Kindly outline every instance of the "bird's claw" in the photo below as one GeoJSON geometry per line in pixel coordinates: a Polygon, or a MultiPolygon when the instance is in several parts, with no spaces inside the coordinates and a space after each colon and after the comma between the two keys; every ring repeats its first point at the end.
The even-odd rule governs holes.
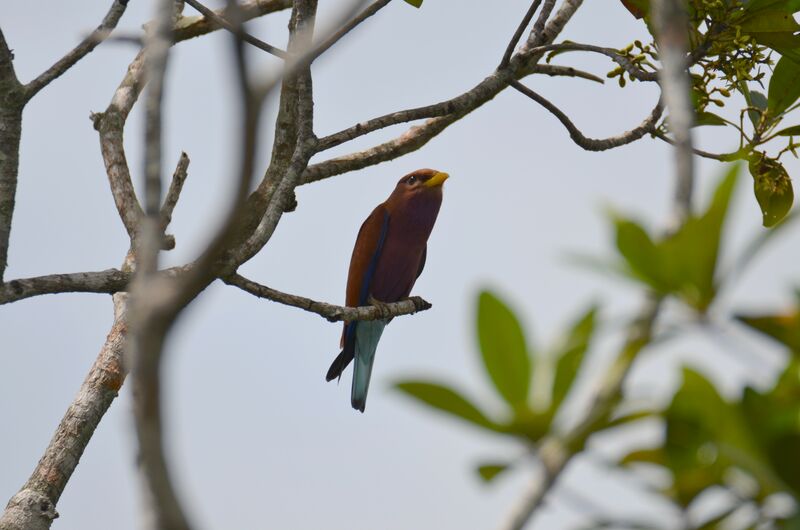
{"type": "Polygon", "coordinates": [[[379,308],[382,319],[386,319],[391,317],[391,311],[388,303],[375,299],[371,294],[368,299],[368,303],[372,306],[379,308]]]}

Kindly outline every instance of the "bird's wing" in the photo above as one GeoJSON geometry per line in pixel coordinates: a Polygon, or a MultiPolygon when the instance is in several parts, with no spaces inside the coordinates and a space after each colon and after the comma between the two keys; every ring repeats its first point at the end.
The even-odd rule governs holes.
{"type": "MultiPolygon", "coordinates": [[[[353,251],[350,264],[346,292],[346,306],[353,307],[366,304],[369,294],[369,290],[387,233],[389,222],[389,214],[384,204],[380,204],[369,215],[360,228],[353,251]]],[[[345,348],[348,336],[355,327],[345,321],[340,346],[345,348]]],[[[352,352],[349,353],[342,369],[350,362],[352,352]]]]}
{"type": "Polygon", "coordinates": [[[427,245],[425,245],[420,260],[419,266],[416,274],[416,278],[420,278],[419,277],[423,271],[424,268],[426,263],[427,251],[427,245]]]}
{"type": "Polygon", "coordinates": [[[346,306],[357,306],[366,304],[369,294],[369,288],[385,241],[389,223],[389,212],[382,204],[375,208],[362,225],[359,231],[351,259],[347,284],[346,301],[346,306]]]}

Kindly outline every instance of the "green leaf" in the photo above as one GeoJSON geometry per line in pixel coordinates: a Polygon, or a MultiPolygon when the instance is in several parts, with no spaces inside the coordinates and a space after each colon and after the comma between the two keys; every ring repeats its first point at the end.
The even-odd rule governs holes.
{"type": "Polygon", "coordinates": [[[615,417],[610,420],[602,426],[603,430],[616,428],[639,420],[653,418],[658,416],[658,412],[654,410],[642,410],[638,411],[632,412],[615,417]]]}
{"type": "Polygon", "coordinates": [[[796,126],[789,127],[781,130],[776,133],[777,135],[782,136],[793,136],[800,135],[800,125],[796,125],[796,126]]]}
{"type": "Polygon", "coordinates": [[[708,209],[699,217],[691,217],[673,236],[666,239],[659,245],[659,254],[661,266],[668,274],[668,284],[672,292],[677,292],[686,303],[700,311],[705,311],[714,299],[716,292],[715,278],[722,231],[731,197],[734,190],[740,168],[740,164],[732,164],[718,185],[708,209]]]}
{"type": "Polygon", "coordinates": [[[751,14],[764,9],[769,8],[773,8],[777,5],[782,4],[787,0],[750,0],[746,3],[744,11],[751,14]]]}
{"type": "MultiPolygon", "coordinates": [[[[674,492],[681,505],[686,506],[701,492],[713,485],[721,483],[727,468],[734,464],[757,478],[762,478],[769,475],[768,466],[741,411],[724,400],[719,394],[712,383],[701,374],[689,368],[683,368],[683,382],[665,413],[667,423],[665,447],[668,465],[674,476],[674,492]]],[[[771,480],[761,482],[763,487],[775,483],[771,480]]]]}
{"type": "Polygon", "coordinates": [[[774,69],[773,75],[770,80],[768,94],[768,111],[772,117],[778,116],[791,107],[800,96],[800,64],[791,59],[784,57],[779,60],[774,69]]]}
{"type": "Polygon", "coordinates": [[[632,451],[623,457],[620,461],[621,464],[626,465],[633,463],[644,463],[662,466],[667,466],[667,460],[663,448],[642,449],[632,451]]]}
{"type": "MultiPolygon", "coordinates": [[[[750,100],[748,103],[749,106],[760,109],[764,112],[766,112],[768,105],[768,98],[763,93],[753,90],[750,93],[750,100]]],[[[748,110],[748,115],[754,127],[758,127],[762,114],[755,110],[748,110]]]]}
{"type": "Polygon", "coordinates": [[[740,28],[743,33],[758,32],[794,32],[800,29],[800,27],[789,12],[784,7],[776,6],[771,6],[754,12],[742,19],[740,24],[740,28]]]}
{"type": "Polygon", "coordinates": [[[426,404],[431,407],[447,413],[485,429],[496,432],[505,433],[505,428],[490,419],[473,404],[453,389],[438,383],[426,381],[402,381],[395,384],[395,388],[408,395],[426,404]]]}
{"type": "Polygon", "coordinates": [[[704,111],[702,112],[697,112],[695,119],[694,126],[722,126],[727,125],[725,121],[722,117],[710,112],[704,111]]]}
{"type": "Polygon", "coordinates": [[[644,281],[660,293],[668,289],[660,279],[662,274],[660,258],[657,247],[648,234],[641,226],[633,221],[618,217],[615,219],[616,231],[616,245],[620,253],[626,261],[634,277],[644,281]]]}
{"type": "Polygon", "coordinates": [[[784,32],[750,32],[749,35],[755,39],[757,43],[771,48],[783,56],[794,60],[800,62],[800,36],[795,35],[790,31],[784,32]]]}
{"type": "Polygon", "coordinates": [[[496,389],[503,399],[515,409],[522,407],[526,404],[532,372],[532,360],[529,356],[521,327],[514,313],[496,295],[484,290],[479,294],[477,317],[477,325],[479,342],[484,365],[496,389]]]}
{"type": "Polygon", "coordinates": [[[800,352],[800,310],[780,314],[744,315],[745,314],[736,315],[736,319],[755,330],[770,337],[783,344],[795,352],[800,352]]]}
{"type": "Polygon", "coordinates": [[[754,181],[754,193],[762,211],[763,223],[764,227],[772,227],[784,218],[791,208],[793,201],[793,190],[791,181],[785,169],[778,161],[768,157],[762,153],[756,153],[749,159],[749,169],[754,181]]]}
{"type": "Polygon", "coordinates": [[[420,8],[423,2],[423,0],[405,0],[405,2],[417,8],[420,8]]]}
{"type": "Polygon", "coordinates": [[[508,469],[511,466],[507,463],[489,463],[480,465],[476,469],[480,477],[486,482],[490,482],[500,474],[508,469]]]}
{"type": "Polygon", "coordinates": [[[556,353],[557,360],[552,389],[551,410],[556,411],[572,386],[590,343],[595,327],[598,307],[594,304],[572,324],[566,342],[556,353]]]}

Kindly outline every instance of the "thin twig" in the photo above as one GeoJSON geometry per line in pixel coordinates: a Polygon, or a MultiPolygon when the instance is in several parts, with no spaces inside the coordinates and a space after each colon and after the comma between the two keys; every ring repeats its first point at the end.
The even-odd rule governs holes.
{"type": "Polygon", "coordinates": [[[561,110],[548,100],[521,83],[517,81],[511,81],[510,85],[523,94],[537,102],[555,116],[565,127],[568,131],[572,140],[583,149],[591,151],[602,151],[628,144],[639,139],[653,130],[662,113],[662,107],[660,103],[656,105],[647,118],[639,125],[633,129],[619,135],[603,139],[594,139],[586,137],[561,110]]]}
{"type": "Polygon", "coordinates": [[[554,77],[573,77],[580,78],[599,83],[600,84],[604,84],[605,80],[593,74],[579,70],[573,67],[557,65],[539,64],[532,68],[532,74],[541,74],[554,77]]]}
{"type": "Polygon", "coordinates": [[[106,39],[117,25],[125,11],[128,4],[128,0],[113,0],[110,8],[99,26],[78,45],[48,69],[24,86],[25,100],[29,100],[50,83],[68,70],[106,39]]]}
{"type": "Polygon", "coordinates": [[[190,160],[186,153],[182,152],[172,177],[171,183],[160,210],[159,217],[161,221],[161,231],[165,230],[171,222],[173,213],[178,201],[188,174],[188,168],[190,160]]]}
{"type": "Polygon", "coordinates": [[[188,4],[201,13],[207,18],[213,20],[215,23],[228,31],[233,32],[242,40],[266,52],[283,59],[287,59],[289,56],[286,51],[269,44],[253,36],[242,29],[240,24],[235,25],[226,20],[223,16],[219,15],[196,0],[183,0],[188,4]]]}
{"type": "Polygon", "coordinates": [[[331,322],[341,321],[372,320],[383,319],[412,314],[429,309],[433,306],[420,297],[413,297],[402,301],[379,306],[344,307],[317,301],[297,295],[288,294],[257,283],[238,274],[234,274],[223,279],[225,283],[239,288],[255,296],[282,304],[302,309],[319,315],[331,322]]]}
{"type": "MultiPolygon", "coordinates": [[[[741,158],[741,152],[721,153],[714,153],[698,149],[693,147],[692,149],[692,153],[698,156],[709,159],[725,162],[734,161],[741,158]]],[[[676,146],[676,141],[658,130],[654,130],[650,133],[655,137],[671,145],[676,146]]]]}
{"type": "Polygon", "coordinates": [[[340,40],[347,34],[367,19],[375,14],[381,9],[387,5],[391,0],[377,0],[374,2],[345,24],[338,30],[318,44],[314,46],[314,50],[304,58],[303,62],[310,64],[340,40]]]}
{"type": "Polygon", "coordinates": [[[534,0],[513,35],[498,66],[498,69],[504,69],[508,64],[512,56],[523,33],[532,19],[542,0],[534,0]]]}

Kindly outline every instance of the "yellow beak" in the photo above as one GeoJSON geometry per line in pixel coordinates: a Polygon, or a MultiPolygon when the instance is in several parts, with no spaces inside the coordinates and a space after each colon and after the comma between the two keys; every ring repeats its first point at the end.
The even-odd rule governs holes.
{"type": "Polygon", "coordinates": [[[440,186],[449,178],[449,174],[444,172],[436,172],[429,180],[425,181],[424,186],[429,187],[435,187],[440,186]]]}

